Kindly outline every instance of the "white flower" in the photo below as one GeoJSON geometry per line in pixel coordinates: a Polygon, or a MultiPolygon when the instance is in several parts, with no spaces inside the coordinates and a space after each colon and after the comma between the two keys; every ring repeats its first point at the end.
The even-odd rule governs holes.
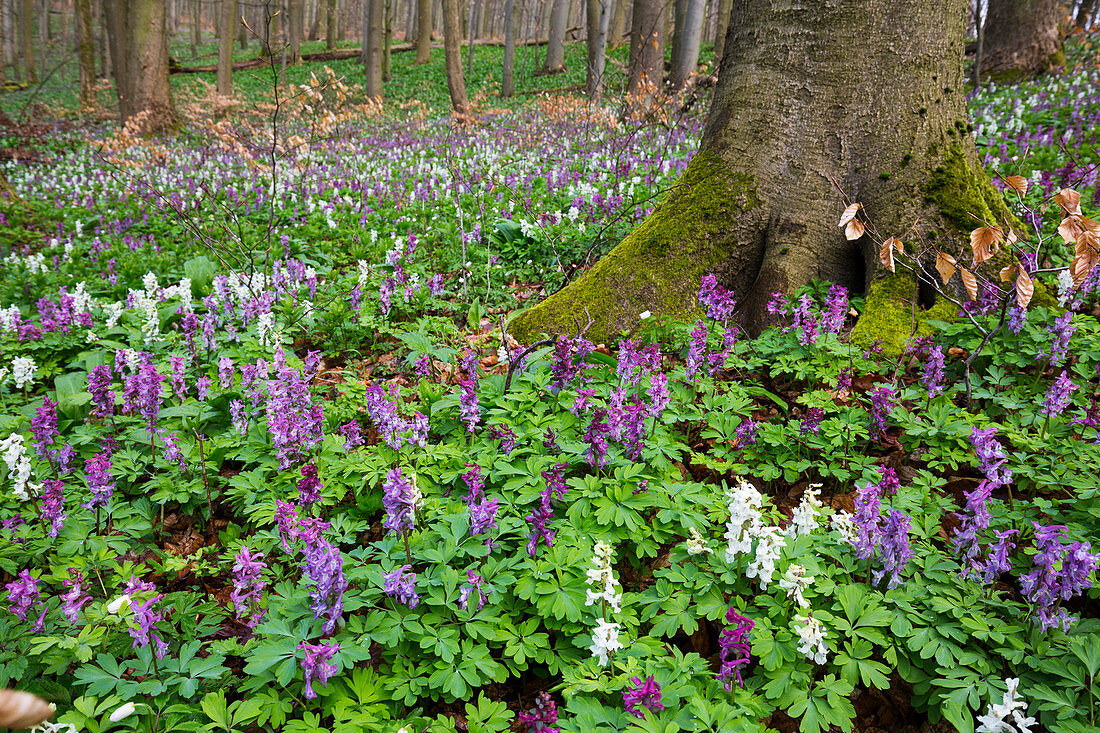
{"type": "Polygon", "coordinates": [[[808,614],[804,616],[798,614],[794,619],[794,628],[799,637],[798,651],[804,655],[808,660],[820,665],[826,662],[829,650],[824,642],[825,630],[821,621],[808,614]]]}
{"type": "Polygon", "coordinates": [[[597,657],[601,666],[607,665],[609,658],[609,654],[624,647],[619,641],[620,624],[606,621],[602,618],[597,621],[597,626],[592,635],[593,641],[590,650],[595,658],[597,657]]]}
{"type": "Polygon", "coordinates": [[[147,297],[154,300],[159,294],[159,290],[160,290],[156,274],[150,271],[143,276],[142,283],[147,297]]]}
{"type": "Polygon", "coordinates": [[[760,513],[763,497],[754,487],[742,478],[738,486],[729,493],[729,502],[728,506],[731,516],[726,525],[727,530],[724,536],[728,543],[725,555],[727,562],[733,562],[738,554],[751,552],[753,538],[760,532],[762,526],[760,513]]]}
{"type": "Polygon", "coordinates": [[[136,705],[132,702],[126,702],[111,713],[108,719],[112,722],[118,722],[132,715],[136,710],[136,705]]]}
{"type": "Polygon", "coordinates": [[[131,600],[129,595],[125,594],[107,604],[106,610],[112,614],[117,614],[123,609],[129,607],[131,600]]]}
{"type": "Polygon", "coordinates": [[[805,599],[802,592],[812,585],[814,577],[806,575],[806,568],[798,564],[791,564],[784,575],[779,582],[781,588],[787,590],[787,597],[794,599],[799,606],[803,608],[808,608],[809,604],[805,599]]]}
{"type": "Polygon", "coordinates": [[[85,342],[89,344],[96,344],[99,339],[98,335],[92,330],[90,329],[86,331],[85,342]]]}
{"type": "Polygon", "coordinates": [[[823,506],[817,497],[820,492],[820,485],[811,485],[804,493],[800,503],[794,511],[792,521],[787,529],[787,533],[794,537],[811,534],[818,526],[817,516],[818,512],[823,506]]]}
{"type": "Polygon", "coordinates": [[[842,541],[848,544],[854,545],[857,539],[857,528],[849,513],[841,511],[839,511],[832,516],[830,521],[831,529],[839,534],[842,541]]]}
{"type": "Polygon", "coordinates": [[[107,314],[106,325],[107,329],[113,329],[117,323],[123,312],[123,305],[119,302],[111,302],[113,303],[105,304],[103,307],[107,314]]]}
{"type": "Polygon", "coordinates": [[[587,580],[588,584],[595,586],[596,590],[590,589],[586,591],[586,605],[593,605],[599,601],[606,601],[616,613],[621,612],[622,592],[616,593],[616,586],[620,585],[614,576],[611,565],[612,559],[612,548],[603,541],[598,541],[594,547],[593,568],[587,569],[587,580]]]}
{"type": "Polygon", "coordinates": [[[759,577],[760,590],[766,590],[775,572],[775,565],[781,554],[785,541],[778,527],[768,526],[761,529],[758,535],[757,549],[754,557],[746,570],[746,576],[750,578],[759,577]]]}
{"type": "Polygon", "coordinates": [[[0,442],[0,453],[8,468],[9,475],[14,481],[13,493],[20,501],[27,501],[30,497],[26,490],[28,482],[32,474],[31,462],[26,453],[23,435],[16,433],[11,433],[4,441],[0,442]]]}
{"type": "Polygon", "coordinates": [[[639,316],[641,320],[645,320],[651,317],[652,313],[648,310],[646,310],[639,314],[639,316]]]}
{"type": "Polygon", "coordinates": [[[271,312],[261,313],[257,320],[257,333],[258,341],[261,346],[270,346],[274,344],[274,316],[271,312]]]}
{"type": "Polygon", "coordinates": [[[690,535],[686,542],[687,546],[687,551],[689,555],[699,555],[712,551],[706,546],[706,542],[697,528],[692,527],[689,531],[690,535]]]}
{"type": "Polygon", "coordinates": [[[1026,716],[1027,702],[1018,695],[1018,678],[1005,679],[1007,689],[1003,696],[1001,704],[990,704],[985,715],[980,716],[976,719],[982,724],[976,729],[976,733],[1030,733],[1030,727],[1036,724],[1036,719],[1026,716]],[[1011,716],[1012,721],[1005,720],[1011,716]]]}
{"type": "Polygon", "coordinates": [[[16,357],[12,363],[12,372],[15,385],[17,389],[22,389],[30,387],[34,381],[34,376],[37,368],[33,359],[26,357],[16,357]]]}
{"type": "Polygon", "coordinates": [[[1058,272],[1058,305],[1063,308],[1070,299],[1074,286],[1073,278],[1068,268],[1058,272]]]}

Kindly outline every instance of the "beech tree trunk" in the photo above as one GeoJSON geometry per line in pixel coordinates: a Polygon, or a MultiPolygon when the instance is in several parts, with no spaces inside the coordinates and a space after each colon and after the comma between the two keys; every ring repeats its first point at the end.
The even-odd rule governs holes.
{"type": "Polygon", "coordinates": [[[363,34],[364,38],[361,60],[365,65],[366,85],[366,92],[368,97],[381,100],[383,95],[382,70],[383,0],[364,0],[363,34]]]}
{"type": "Polygon", "coordinates": [[[980,74],[982,78],[1002,82],[1010,82],[1032,74],[1041,73],[1064,64],[1060,23],[1066,12],[1063,0],[989,0],[985,25],[980,74]]]}
{"type": "Polygon", "coordinates": [[[606,52],[608,28],[610,21],[610,3],[614,0],[586,0],[587,52],[586,91],[590,100],[597,102],[601,99],[606,58],[606,52]]]}
{"type": "Polygon", "coordinates": [[[515,0],[506,0],[504,12],[504,45],[501,89],[500,96],[504,98],[513,96],[515,92],[514,83],[515,49],[515,40],[517,25],[517,20],[515,10],[515,0]]]}
{"type": "Polygon", "coordinates": [[[287,18],[285,24],[287,34],[286,63],[291,64],[298,64],[301,60],[300,46],[303,34],[303,11],[302,0],[287,0],[286,5],[287,18]]]}
{"type": "Polygon", "coordinates": [[[216,81],[217,85],[217,94],[225,96],[232,96],[232,68],[233,46],[236,34],[236,24],[240,23],[237,13],[237,0],[222,0],[217,73],[216,81]]]}
{"type": "Polygon", "coordinates": [[[337,0],[325,0],[327,5],[325,29],[326,49],[331,50],[336,49],[338,17],[339,13],[337,4],[337,0]]]}
{"type": "Polygon", "coordinates": [[[461,65],[461,21],[458,0],[442,0],[442,11],[444,31],[444,46],[446,77],[453,110],[458,116],[469,114],[469,104],[466,93],[463,73],[461,65]]]}
{"type": "MultiPolygon", "coordinates": [[[[541,333],[569,333],[592,317],[588,338],[598,342],[638,328],[642,311],[675,319],[693,319],[699,314],[696,297],[702,275],[713,272],[736,296],[743,325],[756,332],[770,321],[765,306],[774,291],[790,293],[814,279],[828,280],[866,294],[867,308],[857,327],[857,338],[883,338],[887,349],[898,349],[908,337],[916,285],[911,275],[889,273],[878,265],[878,243],[868,234],[849,242],[836,222],[848,202],[861,202],[881,241],[897,235],[911,252],[923,241],[956,255],[961,264],[975,219],[1006,224],[1014,220],[981,167],[969,129],[962,79],[967,0],[848,0],[842,3],[793,3],[782,0],[734,0],[734,16],[700,150],[655,212],[580,278],[535,307],[516,315],[508,329],[518,340],[530,342],[541,333]]],[[[928,315],[917,307],[918,320],[928,315]]]]}
{"type": "Polygon", "coordinates": [[[433,10],[434,0],[417,0],[417,20],[418,30],[416,42],[416,54],[414,64],[420,64],[429,63],[430,59],[431,39],[434,22],[433,17],[433,10]]]}
{"type": "Polygon", "coordinates": [[[1094,16],[1097,6],[1097,0],[1082,0],[1077,9],[1075,20],[1076,26],[1086,31],[1090,29],[1091,25],[1094,20],[1094,16]]]}
{"type": "Polygon", "coordinates": [[[631,106],[637,109],[648,109],[654,98],[661,88],[663,72],[663,49],[660,40],[664,19],[664,5],[662,0],[634,0],[631,32],[627,90],[631,106]]]}
{"type": "Polygon", "coordinates": [[[23,58],[27,82],[32,84],[37,82],[36,68],[33,50],[34,30],[34,0],[22,0],[19,14],[20,28],[21,51],[23,58]]]}
{"type": "Polygon", "coordinates": [[[394,4],[393,0],[384,0],[383,15],[384,17],[382,39],[382,82],[388,82],[391,77],[391,58],[392,32],[394,4]]]}
{"type": "Polygon", "coordinates": [[[607,44],[611,48],[617,47],[622,43],[625,25],[626,7],[626,0],[612,0],[613,6],[613,12],[609,26],[607,44]]]}
{"type": "Polygon", "coordinates": [[[698,63],[706,6],[706,0],[685,0],[685,8],[683,18],[683,29],[677,33],[680,39],[676,54],[673,58],[671,81],[673,89],[681,89],[694,72],[698,63]]]}
{"type": "Polygon", "coordinates": [[[570,8],[570,0],[553,0],[550,18],[550,23],[546,57],[543,69],[543,73],[556,73],[564,71],[564,44],[570,8]]]}
{"type": "Polygon", "coordinates": [[[728,29],[730,23],[733,0],[718,0],[717,5],[716,31],[715,42],[715,60],[718,65],[721,64],[725,46],[725,41],[728,29]]]}
{"type": "Polygon", "coordinates": [[[95,79],[95,43],[92,20],[91,0],[76,0],[77,44],[80,83],[79,104],[81,112],[90,112],[96,108],[95,79]]]}

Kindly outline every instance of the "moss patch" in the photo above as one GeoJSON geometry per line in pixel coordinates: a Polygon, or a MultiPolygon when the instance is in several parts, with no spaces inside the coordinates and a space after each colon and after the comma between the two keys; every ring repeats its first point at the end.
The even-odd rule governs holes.
{"type": "Polygon", "coordinates": [[[666,197],[660,207],[582,277],[538,305],[517,315],[508,326],[509,333],[522,342],[534,341],[540,334],[574,333],[592,317],[593,323],[587,335],[594,342],[607,342],[623,331],[631,331],[639,325],[639,314],[647,310],[657,316],[688,318],[697,310],[696,297],[701,277],[729,258],[737,243],[732,233],[739,215],[760,205],[752,176],[731,170],[721,157],[703,150],[694,157],[676,187],[666,197]]]}
{"type": "Polygon", "coordinates": [[[934,169],[924,189],[925,202],[934,205],[953,228],[960,233],[967,233],[982,225],[982,220],[991,224],[1005,224],[1017,230],[1022,229],[1022,225],[1009,209],[985,172],[974,167],[968,160],[960,144],[954,143],[949,149],[942,165],[934,169]]]}
{"type": "Polygon", "coordinates": [[[916,294],[915,281],[906,274],[896,273],[874,280],[868,290],[865,309],[852,332],[851,343],[859,349],[869,348],[877,340],[881,340],[883,350],[888,356],[895,357],[902,353],[911,336],[930,336],[934,330],[928,322],[934,320],[952,322],[957,316],[957,310],[954,305],[941,297],[932,308],[924,309],[917,307],[915,311],[916,330],[913,334],[913,321],[914,313],[912,302],[916,294]]]}

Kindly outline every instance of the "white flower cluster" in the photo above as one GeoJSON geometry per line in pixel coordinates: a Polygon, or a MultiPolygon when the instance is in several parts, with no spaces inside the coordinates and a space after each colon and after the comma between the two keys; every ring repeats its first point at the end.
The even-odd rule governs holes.
{"type": "Polygon", "coordinates": [[[776,568],[776,563],[780,557],[786,540],[777,526],[764,526],[757,532],[757,547],[756,552],[745,573],[748,578],[759,578],[760,590],[766,590],[772,579],[776,568]]]}
{"type": "Polygon", "coordinates": [[[730,520],[726,523],[727,530],[724,536],[728,543],[725,555],[727,562],[733,562],[738,554],[751,552],[753,540],[759,533],[762,527],[761,512],[763,497],[754,487],[742,478],[737,486],[728,494],[729,502],[730,520]]]}
{"type": "Polygon", "coordinates": [[[990,704],[985,715],[979,716],[977,720],[981,725],[976,728],[976,733],[1030,733],[1031,727],[1037,723],[1035,718],[1026,716],[1027,702],[1018,695],[1018,678],[1006,679],[1007,689],[1003,696],[1001,704],[990,704]]]}
{"type": "Polygon", "coordinates": [[[273,312],[264,312],[259,315],[256,322],[257,334],[258,343],[262,347],[270,347],[276,344],[276,337],[273,312]]]}
{"type": "Polygon", "coordinates": [[[693,556],[707,553],[712,551],[706,544],[706,542],[697,528],[692,527],[689,531],[689,536],[686,542],[688,554],[693,556]]]}
{"type": "Polygon", "coordinates": [[[824,506],[818,498],[820,491],[820,484],[811,484],[805,491],[799,504],[794,511],[792,521],[787,529],[787,533],[794,537],[811,534],[818,526],[818,513],[824,506]]]}
{"type": "Polygon", "coordinates": [[[32,469],[30,460],[26,453],[23,435],[16,433],[11,433],[4,441],[0,442],[0,454],[7,466],[9,475],[14,481],[13,494],[22,501],[26,501],[30,498],[26,488],[32,473],[32,469]]]}
{"type": "Polygon", "coordinates": [[[803,592],[813,584],[813,577],[808,575],[805,567],[798,564],[791,564],[779,582],[780,588],[787,590],[787,597],[795,600],[800,608],[809,608],[809,604],[803,596],[803,592]]]}
{"type": "Polygon", "coordinates": [[[587,580],[588,584],[595,587],[587,590],[586,605],[590,606],[601,601],[608,603],[614,612],[621,613],[622,592],[616,592],[616,587],[621,586],[615,577],[611,566],[612,558],[612,549],[606,542],[600,541],[594,546],[593,568],[587,569],[587,580]]]}
{"type": "Polygon", "coordinates": [[[16,330],[17,324],[20,320],[20,312],[17,306],[13,305],[7,308],[0,308],[0,331],[7,332],[11,332],[16,330]]]}
{"type": "Polygon", "coordinates": [[[603,617],[597,621],[597,626],[593,632],[593,643],[590,648],[592,655],[598,659],[600,666],[605,666],[609,660],[609,655],[615,651],[624,648],[619,639],[620,624],[606,621],[603,617]]]}
{"type": "Polygon", "coordinates": [[[798,651],[804,655],[808,660],[820,665],[826,662],[829,649],[824,641],[825,635],[825,628],[821,621],[815,618],[807,612],[806,616],[796,615],[794,619],[794,629],[799,637],[798,651]]]}
{"type": "Polygon", "coordinates": [[[831,529],[840,535],[841,540],[847,544],[854,545],[857,539],[857,528],[849,513],[843,511],[839,511],[833,515],[830,520],[831,529]]]}
{"type": "Polygon", "coordinates": [[[26,357],[16,357],[12,363],[12,374],[16,389],[22,389],[29,388],[33,383],[37,367],[33,359],[26,357]]]}

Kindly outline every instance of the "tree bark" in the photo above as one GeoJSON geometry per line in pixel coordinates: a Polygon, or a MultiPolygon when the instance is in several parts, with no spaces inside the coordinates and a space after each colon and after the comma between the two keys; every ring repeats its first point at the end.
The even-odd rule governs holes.
{"type": "Polygon", "coordinates": [[[515,0],[506,0],[504,12],[504,44],[501,89],[500,96],[506,98],[513,96],[515,92],[514,83],[515,50],[515,38],[517,26],[515,8],[515,0]]]}
{"type": "Polygon", "coordinates": [[[612,0],[613,6],[613,11],[608,30],[607,46],[613,48],[618,47],[623,41],[626,11],[626,0],[612,0]]]}
{"type": "MultiPolygon", "coordinates": [[[[696,293],[702,276],[713,271],[722,285],[736,292],[742,324],[756,332],[770,321],[765,306],[774,291],[790,293],[814,279],[829,280],[866,294],[867,308],[856,329],[859,338],[882,338],[895,351],[908,337],[916,283],[909,275],[885,273],[878,264],[877,245],[868,234],[848,242],[836,221],[849,200],[861,203],[881,239],[897,235],[909,244],[928,242],[962,259],[975,221],[1008,224],[1015,221],[981,167],[969,130],[962,75],[966,0],[852,0],[842,3],[778,3],[772,0],[734,0],[734,18],[699,153],[655,212],[581,278],[514,319],[508,330],[523,342],[540,334],[569,332],[593,318],[587,337],[599,342],[638,328],[641,311],[680,320],[697,317],[696,293]]],[[[916,307],[918,321],[928,315],[916,307]]]]}
{"type": "Polygon", "coordinates": [[[383,6],[384,0],[364,0],[364,17],[363,21],[364,33],[364,40],[361,60],[365,64],[366,86],[367,97],[381,101],[383,94],[382,69],[382,45],[383,6]]]}
{"type": "Polygon", "coordinates": [[[715,61],[717,65],[721,64],[725,46],[725,41],[728,29],[731,19],[731,15],[733,0],[718,0],[716,24],[715,49],[715,61]]]}
{"type": "Polygon", "coordinates": [[[388,82],[391,77],[391,56],[393,15],[394,5],[394,0],[384,0],[384,6],[383,10],[384,18],[382,38],[382,82],[388,82]]]}
{"type": "Polygon", "coordinates": [[[453,110],[457,115],[467,115],[470,109],[466,93],[461,63],[460,47],[462,38],[461,33],[460,9],[457,0],[442,0],[442,11],[444,31],[444,51],[447,83],[453,110]]]}
{"type": "Polygon", "coordinates": [[[220,25],[221,31],[219,40],[218,65],[216,80],[217,86],[217,94],[225,96],[232,96],[232,69],[233,49],[236,33],[236,24],[240,23],[237,12],[237,0],[222,0],[220,25]]]}
{"type": "Polygon", "coordinates": [[[325,29],[326,49],[331,50],[336,49],[338,16],[339,14],[337,0],[326,0],[327,6],[325,29]]]}
{"type": "Polygon", "coordinates": [[[473,71],[474,43],[477,25],[477,14],[479,9],[482,4],[482,0],[474,0],[470,7],[467,24],[468,36],[468,46],[466,75],[472,76],[473,71]]]}
{"type": "Polygon", "coordinates": [[[135,58],[129,66],[130,71],[136,75],[133,85],[134,93],[134,114],[144,115],[141,127],[143,134],[155,134],[174,130],[178,122],[171,95],[168,68],[168,39],[166,29],[166,0],[131,0],[129,11],[133,13],[131,51],[135,58]]]}
{"type": "Polygon", "coordinates": [[[687,0],[673,0],[672,7],[672,32],[669,37],[670,49],[670,56],[674,66],[680,52],[680,47],[684,25],[684,18],[687,6],[687,0]]]}
{"type": "Polygon", "coordinates": [[[628,72],[628,84],[627,88],[630,106],[636,110],[648,109],[661,87],[663,71],[663,55],[659,41],[660,29],[664,22],[664,6],[662,0],[634,0],[631,28],[631,41],[628,72]]]}
{"type": "Polygon", "coordinates": [[[33,51],[34,29],[34,0],[22,0],[19,13],[20,27],[21,51],[23,59],[27,82],[32,84],[37,82],[36,66],[33,51]]]}
{"type": "Polygon", "coordinates": [[[614,0],[586,0],[587,48],[586,90],[589,100],[597,102],[601,99],[606,58],[606,52],[608,28],[610,21],[610,3],[614,0]]]}
{"type": "Polygon", "coordinates": [[[549,39],[543,71],[545,73],[558,73],[564,71],[564,44],[567,25],[568,21],[570,0],[553,0],[550,18],[549,39]]]}
{"type": "Polygon", "coordinates": [[[433,10],[434,0],[417,0],[417,22],[418,26],[416,54],[413,64],[422,64],[429,63],[430,59],[431,37],[434,23],[433,16],[433,10]]]}
{"type": "Polygon", "coordinates": [[[77,45],[80,83],[79,104],[81,112],[86,113],[92,111],[96,108],[95,80],[95,46],[92,19],[91,0],[76,0],[76,15],[78,34],[77,45]]]}
{"type": "Polygon", "coordinates": [[[1097,6],[1097,0],[1082,0],[1077,9],[1075,19],[1075,23],[1077,27],[1088,32],[1095,18],[1095,13],[1097,6]]]}
{"type": "Polygon", "coordinates": [[[296,64],[300,62],[301,58],[300,46],[303,35],[303,0],[287,0],[286,5],[287,18],[285,24],[287,35],[286,63],[291,64],[296,64]]]}
{"type": "Polygon", "coordinates": [[[683,18],[683,29],[677,33],[680,39],[677,55],[673,57],[671,80],[672,88],[678,90],[684,86],[697,67],[701,41],[706,4],[706,0],[685,0],[685,10],[683,18]]]}
{"type": "Polygon", "coordinates": [[[989,0],[985,25],[980,75],[984,78],[1000,82],[1009,82],[1064,65],[1060,23],[1066,12],[1063,0],[989,0]]]}

